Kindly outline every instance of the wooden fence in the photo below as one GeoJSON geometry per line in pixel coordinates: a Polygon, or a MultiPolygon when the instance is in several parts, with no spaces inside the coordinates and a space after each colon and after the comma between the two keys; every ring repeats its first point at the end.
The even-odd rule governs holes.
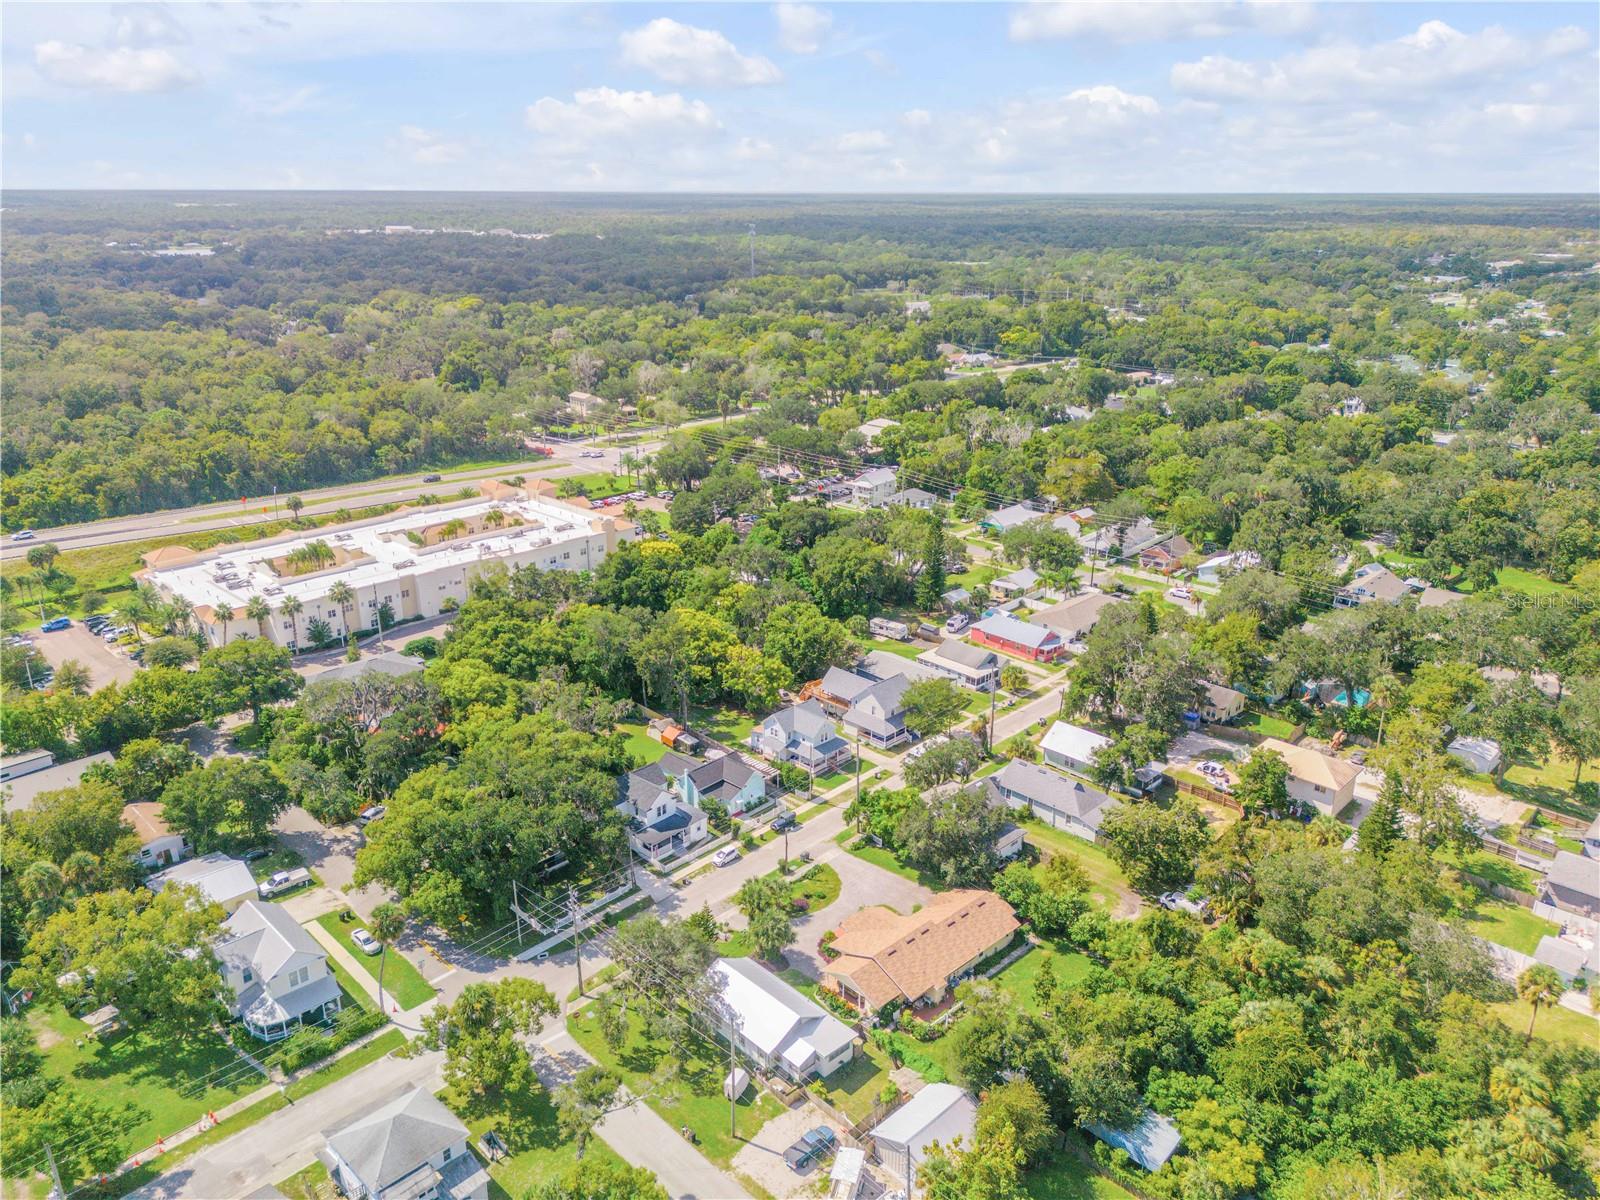
{"type": "Polygon", "coordinates": [[[1243,813],[1242,804],[1231,794],[1197,784],[1189,780],[1179,777],[1174,780],[1179,794],[1192,796],[1210,802],[1237,812],[1243,813]]]}

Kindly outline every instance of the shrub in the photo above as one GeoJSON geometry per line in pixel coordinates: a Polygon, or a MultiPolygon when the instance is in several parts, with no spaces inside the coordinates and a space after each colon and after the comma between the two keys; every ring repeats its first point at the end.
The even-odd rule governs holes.
{"type": "Polygon", "coordinates": [[[437,639],[430,635],[413,639],[406,647],[406,652],[424,659],[433,659],[439,651],[439,644],[437,639]]]}
{"type": "Polygon", "coordinates": [[[327,1030],[314,1026],[304,1027],[283,1044],[279,1064],[285,1072],[293,1072],[324,1059],[369,1033],[376,1031],[388,1022],[388,1018],[381,1012],[351,1007],[341,1011],[327,1030]]]}

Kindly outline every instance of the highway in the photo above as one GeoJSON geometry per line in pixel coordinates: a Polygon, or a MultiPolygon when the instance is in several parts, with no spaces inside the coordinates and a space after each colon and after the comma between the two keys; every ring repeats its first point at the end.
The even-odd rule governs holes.
{"type": "MultiPolygon", "coordinates": [[[[649,454],[663,444],[659,429],[627,431],[647,439],[622,447],[606,447],[603,438],[589,438],[567,443],[550,442],[556,452],[554,458],[539,458],[496,466],[422,472],[295,492],[304,502],[302,516],[409,501],[429,492],[442,497],[478,481],[524,475],[533,480],[615,470],[621,453],[649,454]],[[441,476],[437,482],[423,482],[429,473],[441,476]],[[584,451],[601,454],[600,458],[579,457],[584,451]]],[[[23,558],[30,547],[47,541],[66,551],[235,527],[257,525],[291,515],[283,503],[290,493],[284,492],[276,496],[248,497],[242,505],[238,500],[113,518],[36,531],[33,541],[15,542],[10,531],[0,548],[0,562],[23,558]]],[[[681,430],[721,422],[719,415],[684,423],[681,430]]]]}

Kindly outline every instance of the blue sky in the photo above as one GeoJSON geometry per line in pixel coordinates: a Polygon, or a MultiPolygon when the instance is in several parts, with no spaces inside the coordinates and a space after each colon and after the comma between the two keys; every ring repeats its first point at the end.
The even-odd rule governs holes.
{"type": "Polygon", "coordinates": [[[4,74],[1,162],[7,187],[376,188],[535,190],[1123,192],[1254,191],[1595,191],[1600,170],[1600,32],[1595,4],[1216,3],[946,4],[5,4],[0,59],[4,74]]]}

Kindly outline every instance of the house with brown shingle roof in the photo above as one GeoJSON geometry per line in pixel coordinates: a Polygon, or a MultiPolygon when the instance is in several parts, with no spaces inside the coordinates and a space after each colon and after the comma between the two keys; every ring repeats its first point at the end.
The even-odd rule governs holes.
{"type": "Polygon", "coordinates": [[[1011,906],[993,892],[965,889],[941,894],[919,911],[905,917],[882,905],[863,909],[846,918],[836,930],[830,949],[839,955],[824,966],[821,984],[855,1007],[869,1013],[897,1000],[919,1006],[940,1003],[954,984],[1010,941],[1020,925],[1011,906]]]}
{"type": "Polygon", "coordinates": [[[1284,760],[1288,769],[1287,790],[1291,799],[1318,812],[1335,817],[1353,801],[1355,784],[1361,773],[1361,767],[1346,760],[1327,755],[1309,747],[1294,745],[1279,739],[1267,738],[1258,745],[1257,750],[1269,749],[1277,752],[1284,760]]]}
{"type": "Polygon", "coordinates": [[[125,805],[122,811],[122,821],[132,827],[140,842],[139,863],[145,867],[166,866],[179,862],[191,852],[192,848],[186,836],[179,832],[172,831],[164,820],[163,807],[160,802],[139,802],[125,805]]]}

